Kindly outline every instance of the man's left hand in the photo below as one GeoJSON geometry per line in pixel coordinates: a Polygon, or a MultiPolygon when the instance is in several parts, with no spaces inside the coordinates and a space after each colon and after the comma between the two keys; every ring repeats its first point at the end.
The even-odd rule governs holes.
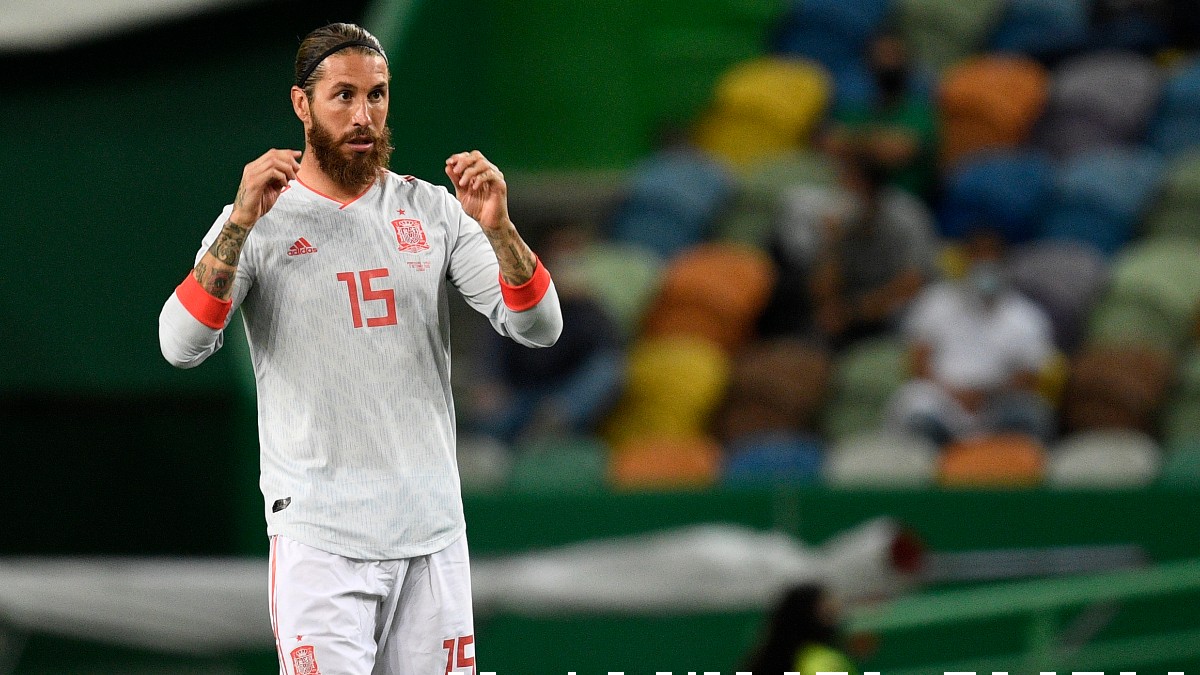
{"type": "Polygon", "coordinates": [[[486,233],[500,231],[511,226],[507,204],[507,186],[502,172],[481,153],[476,151],[458,153],[447,159],[445,171],[454,184],[456,195],[466,213],[480,223],[486,233]]]}

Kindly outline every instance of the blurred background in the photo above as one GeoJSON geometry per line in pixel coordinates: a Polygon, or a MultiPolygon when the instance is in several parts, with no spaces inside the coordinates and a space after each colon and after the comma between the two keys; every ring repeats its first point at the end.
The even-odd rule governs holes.
{"type": "Polygon", "coordinates": [[[4,522],[0,543],[0,673],[274,673],[266,605],[265,539],[257,461],[253,380],[238,320],[223,350],[197,371],[174,371],[157,351],[157,316],[222,205],[231,201],[243,165],[270,147],[303,147],[287,94],[299,38],[328,21],[358,21],[382,39],[391,60],[392,169],[446,185],[441,163],[451,152],[480,148],[506,172],[515,222],[555,275],[568,323],[559,346],[535,352],[508,347],[463,302],[454,302],[454,361],[464,499],[475,566],[479,669],[503,673],[733,671],[763,644],[789,587],[809,582],[834,601],[825,622],[836,630],[786,647],[814,663],[895,673],[959,670],[1200,670],[1200,136],[1200,7],[1188,0],[676,0],[637,4],[609,1],[6,0],[0,12],[0,170],[8,204],[0,231],[8,263],[0,285],[4,522]],[[846,661],[820,661],[808,643],[823,643],[846,661]]]}

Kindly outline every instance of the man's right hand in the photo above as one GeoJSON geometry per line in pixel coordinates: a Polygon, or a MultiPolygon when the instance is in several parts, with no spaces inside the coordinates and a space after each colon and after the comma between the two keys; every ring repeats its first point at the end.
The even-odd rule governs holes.
{"type": "Polygon", "coordinates": [[[249,229],[271,209],[290,180],[295,179],[300,166],[299,162],[302,152],[297,150],[272,149],[245,166],[231,215],[231,220],[238,225],[249,229]]]}

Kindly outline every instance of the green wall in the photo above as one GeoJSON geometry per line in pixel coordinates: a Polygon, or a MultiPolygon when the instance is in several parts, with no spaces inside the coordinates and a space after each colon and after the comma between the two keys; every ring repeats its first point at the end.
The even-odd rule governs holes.
{"type": "Polygon", "coordinates": [[[566,3],[559,0],[441,0],[434,2],[377,2],[377,8],[400,7],[403,26],[388,25],[371,13],[377,33],[395,37],[388,46],[393,64],[393,124],[399,127],[402,119],[421,131],[407,150],[420,173],[437,173],[447,150],[468,145],[482,149],[507,172],[624,169],[652,148],[663,129],[687,125],[706,102],[717,77],[729,64],[762,53],[770,23],[787,3],[782,0],[673,0],[639,3],[611,0],[566,3]]]}

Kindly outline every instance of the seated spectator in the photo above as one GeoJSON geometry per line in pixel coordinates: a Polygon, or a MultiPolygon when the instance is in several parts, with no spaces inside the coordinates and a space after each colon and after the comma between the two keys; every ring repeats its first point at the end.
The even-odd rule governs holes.
{"type": "Polygon", "coordinates": [[[894,430],[921,432],[941,444],[979,434],[1018,431],[1047,442],[1055,432],[1054,415],[1048,403],[1035,392],[1038,376],[1055,354],[1051,322],[1042,309],[1009,287],[1001,272],[1003,240],[993,231],[976,230],[969,234],[964,245],[968,267],[964,279],[938,283],[928,288],[915,302],[902,330],[910,346],[915,378],[898,389],[885,414],[885,424],[894,430]]]}
{"type": "Polygon", "coordinates": [[[907,48],[899,37],[885,32],[874,39],[867,50],[867,62],[875,87],[875,97],[866,105],[851,105],[834,113],[834,123],[824,140],[825,148],[837,154],[853,148],[864,153],[883,168],[889,183],[923,198],[928,198],[934,184],[937,130],[934,105],[929,95],[912,88],[912,69],[907,48]]]}
{"type": "Polygon", "coordinates": [[[852,663],[842,651],[838,629],[840,609],[834,598],[820,586],[814,583],[800,585],[789,589],[773,608],[766,628],[759,642],[747,660],[737,671],[758,675],[781,675],[792,672],[808,675],[814,675],[819,672],[857,672],[852,663]]]}
{"type": "Polygon", "coordinates": [[[476,432],[491,436],[507,443],[573,435],[585,435],[593,431],[619,395],[624,381],[625,359],[620,329],[587,288],[584,276],[578,271],[573,249],[577,242],[565,236],[556,244],[548,245],[545,258],[554,255],[555,282],[565,323],[563,334],[553,347],[534,350],[516,350],[491,330],[485,334],[484,354],[477,366],[472,390],[469,427],[476,432]]]}
{"type": "Polygon", "coordinates": [[[885,185],[883,169],[860,152],[851,152],[839,159],[838,185],[832,190],[804,186],[789,194],[771,247],[781,272],[777,289],[760,321],[760,330],[766,335],[790,334],[818,338],[837,350],[857,339],[887,331],[935,270],[935,239],[929,210],[911,194],[885,185]]]}

